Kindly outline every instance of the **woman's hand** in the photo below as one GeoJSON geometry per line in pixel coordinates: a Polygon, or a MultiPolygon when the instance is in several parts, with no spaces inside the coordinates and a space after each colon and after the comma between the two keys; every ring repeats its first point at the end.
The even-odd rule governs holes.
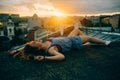
{"type": "Polygon", "coordinates": [[[44,56],[34,56],[34,59],[39,61],[43,61],[44,60],[44,56]]]}
{"type": "Polygon", "coordinates": [[[16,50],[12,50],[10,51],[9,49],[8,53],[12,55],[16,53],[18,51],[16,50]]]}

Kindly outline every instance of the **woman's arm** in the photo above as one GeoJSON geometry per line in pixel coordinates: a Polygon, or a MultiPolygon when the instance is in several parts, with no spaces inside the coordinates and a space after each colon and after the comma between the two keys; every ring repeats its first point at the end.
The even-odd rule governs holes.
{"type": "Polygon", "coordinates": [[[60,61],[65,59],[65,56],[61,53],[57,51],[54,51],[51,53],[55,55],[49,56],[45,56],[45,60],[55,60],[60,61]]]}
{"type": "Polygon", "coordinates": [[[51,47],[48,51],[51,56],[36,56],[33,58],[40,61],[45,60],[53,60],[60,61],[65,59],[65,56],[61,53],[57,51],[54,47],[51,47]]]}
{"type": "Polygon", "coordinates": [[[8,53],[12,55],[13,55],[18,52],[24,49],[24,47],[20,47],[22,48],[12,50],[8,50],[8,53]]]}

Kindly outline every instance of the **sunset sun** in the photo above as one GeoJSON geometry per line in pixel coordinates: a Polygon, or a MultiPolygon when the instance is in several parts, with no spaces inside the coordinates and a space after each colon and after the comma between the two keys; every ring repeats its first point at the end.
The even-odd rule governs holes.
{"type": "Polygon", "coordinates": [[[63,16],[64,14],[58,11],[55,11],[54,14],[56,16],[63,16]]]}

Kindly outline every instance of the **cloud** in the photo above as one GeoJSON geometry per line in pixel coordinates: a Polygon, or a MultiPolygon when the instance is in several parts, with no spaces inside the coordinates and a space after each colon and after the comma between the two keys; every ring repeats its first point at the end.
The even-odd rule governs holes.
{"type": "MultiPolygon", "coordinates": [[[[33,15],[36,11],[37,7],[36,9],[35,4],[37,4],[37,3],[41,5],[50,5],[48,1],[49,0],[43,0],[45,1],[41,0],[1,0],[0,3],[0,13],[15,13],[23,15],[27,14],[29,16],[33,15]]],[[[47,9],[43,9],[42,7],[38,10],[42,9],[40,10],[45,10],[47,9]]]]}
{"type": "Polygon", "coordinates": [[[84,13],[89,13],[87,14],[92,13],[104,13],[102,12],[106,13],[109,12],[120,11],[120,3],[119,5],[120,1],[120,0],[52,0],[55,7],[64,12],[65,11],[69,10],[68,13],[74,13],[72,14],[77,13],[79,14],[84,13]]]}
{"type": "Polygon", "coordinates": [[[120,12],[120,0],[0,0],[0,13],[10,12],[11,13],[17,13],[23,15],[27,14],[27,16],[29,12],[29,15],[32,15],[37,12],[38,13],[41,15],[48,14],[48,16],[50,12],[56,10],[60,11],[64,13],[71,14],[90,14],[107,13],[116,12],[120,12]]]}

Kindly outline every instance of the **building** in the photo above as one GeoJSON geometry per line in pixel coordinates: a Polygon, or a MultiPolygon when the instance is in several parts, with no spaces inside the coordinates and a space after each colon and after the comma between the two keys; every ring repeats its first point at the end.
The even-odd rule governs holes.
{"type": "MultiPolygon", "coordinates": [[[[100,22],[100,16],[92,16],[89,18],[92,22],[93,26],[94,26],[100,22]]],[[[98,26],[97,25],[97,27],[98,27],[98,26]]]]}
{"type": "Polygon", "coordinates": [[[120,32],[120,15],[114,15],[110,17],[110,21],[109,19],[111,25],[113,29],[113,31],[120,32]]]}
{"type": "Polygon", "coordinates": [[[9,17],[10,15],[12,19],[19,18],[19,14],[10,14],[12,15],[6,14],[0,14],[0,21],[2,21],[2,22],[7,20],[9,17]]]}
{"type": "Polygon", "coordinates": [[[3,24],[4,23],[0,22],[0,36],[4,36],[4,31],[3,24]]]}
{"type": "Polygon", "coordinates": [[[0,14],[0,21],[2,21],[6,19],[8,19],[9,15],[10,14],[0,14]]]}
{"type": "MultiPolygon", "coordinates": [[[[12,20],[11,16],[10,16],[7,18],[7,15],[3,15],[6,16],[5,18],[1,19],[0,26],[0,36],[5,36],[9,38],[11,41],[15,35],[14,28],[15,28],[14,23],[12,20]],[[6,17],[7,19],[5,19],[6,17]]],[[[1,16],[1,15],[0,14],[0,16],[1,16]]]]}
{"type": "Polygon", "coordinates": [[[7,36],[11,41],[15,35],[14,28],[14,22],[12,21],[11,16],[9,16],[6,28],[7,28],[7,36]]]}
{"type": "Polygon", "coordinates": [[[46,29],[38,28],[40,29],[36,28],[37,29],[34,28],[30,30],[29,29],[27,36],[28,34],[28,39],[26,40],[30,41],[40,39],[42,37],[47,35],[47,30],[46,29]]]}
{"type": "Polygon", "coordinates": [[[30,18],[28,20],[28,30],[31,29],[36,26],[41,27],[42,27],[41,20],[38,16],[39,15],[35,14],[30,18]]]}

